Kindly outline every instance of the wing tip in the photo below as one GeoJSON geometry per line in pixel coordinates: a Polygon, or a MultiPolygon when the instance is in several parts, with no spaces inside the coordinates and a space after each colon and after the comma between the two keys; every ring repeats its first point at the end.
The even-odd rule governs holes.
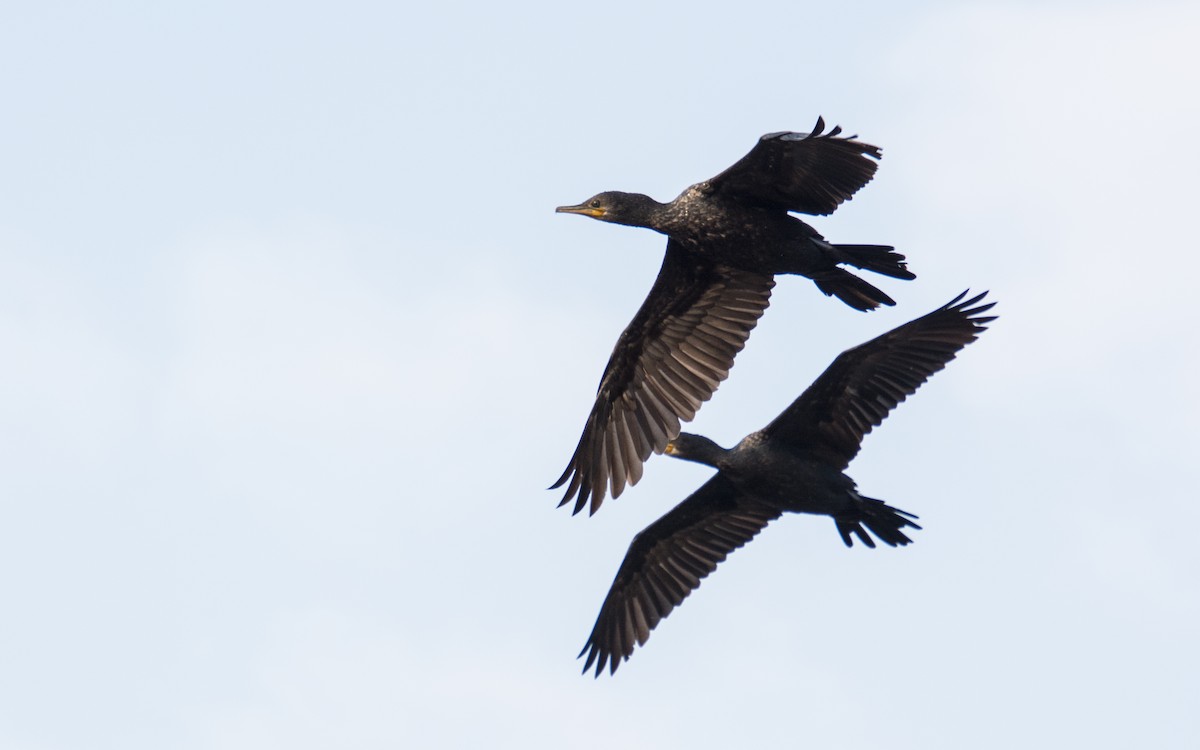
{"type": "Polygon", "coordinates": [[[980,304],[991,291],[986,290],[969,298],[965,299],[971,292],[968,288],[961,293],[941,308],[941,310],[952,311],[961,315],[969,320],[982,330],[987,324],[998,319],[998,315],[986,316],[981,315],[993,309],[997,303],[995,300],[980,304]]]}

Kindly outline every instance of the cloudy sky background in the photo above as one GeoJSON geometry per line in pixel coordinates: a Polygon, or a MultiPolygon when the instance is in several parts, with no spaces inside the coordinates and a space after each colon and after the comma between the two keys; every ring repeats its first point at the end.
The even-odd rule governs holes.
{"type": "Polygon", "coordinates": [[[1189,3],[873,3],[856,9],[788,3],[529,5],[448,4],[416,12],[391,3],[251,2],[200,5],[54,2],[4,6],[0,36],[0,500],[0,746],[16,749],[760,746],[950,748],[1190,746],[1200,728],[1198,469],[1196,173],[1200,170],[1200,9],[1189,3]],[[603,189],[639,190],[664,200],[733,163],[767,130],[807,130],[820,114],[886,151],[877,179],[817,228],[833,241],[893,244],[908,255],[917,281],[878,280],[899,306],[861,315],[788,276],[727,382],[690,428],[728,445],[772,419],[841,351],[941,305],[965,288],[990,289],[1002,319],[870,436],[850,472],[865,493],[922,516],[913,547],[845,550],[828,519],[788,516],[734,556],[611,678],[580,677],[575,659],[631,537],[706,480],[708,468],[656,457],[640,484],[590,518],[572,518],[546,489],[569,459],[611,346],[651,285],[665,245],[660,235],[552,213],[603,189]]]}

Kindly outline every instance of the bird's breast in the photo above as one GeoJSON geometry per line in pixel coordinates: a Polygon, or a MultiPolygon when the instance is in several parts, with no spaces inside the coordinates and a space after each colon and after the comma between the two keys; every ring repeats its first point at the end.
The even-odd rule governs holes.
{"type": "Polygon", "coordinates": [[[773,450],[768,446],[761,449],[749,460],[748,470],[733,473],[740,490],[762,502],[794,512],[828,513],[840,508],[848,501],[848,492],[854,488],[854,482],[842,472],[823,463],[787,452],[773,450]]]}

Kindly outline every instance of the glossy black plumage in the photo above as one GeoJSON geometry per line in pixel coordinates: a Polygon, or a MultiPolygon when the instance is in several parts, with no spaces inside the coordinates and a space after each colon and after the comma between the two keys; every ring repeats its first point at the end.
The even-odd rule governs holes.
{"type": "Polygon", "coordinates": [[[893,302],[886,294],[839,266],[849,265],[902,279],[914,278],[900,254],[885,246],[831,244],[788,211],[827,215],[873,178],[881,149],[840,135],[840,127],[825,133],[820,119],[812,134],[783,132],[765,135],[745,157],[712,179],[690,187],[666,205],[640,194],[605,192],[580,205],[557,209],[615,223],[651,228],[669,236],[663,264],[648,297],[620,337],[609,360],[578,445],[565,471],[552,488],[567,486],[560,506],[575,499],[574,514],[589,505],[593,514],[610,490],[613,498],[640,479],[644,461],[662,450],[722,382],[769,301],[775,273],[801,274],[813,279],[821,290],[862,311],[893,302]]]}
{"type": "Polygon", "coordinates": [[[786,511],[831,516],[845,544],[852,547],[854,536],[870,548],[876,546],[871,534],[890,546],[909,544],[904,528],[918,528],[912,515],[858,494],[854,482],[843,472],[858,451],[863,437],[894,408],[980,334],[995,317],[982,315],[995,303],[980,304],[984,294],[963,301],[965,293],[943,307],[840,355],[809,388],[765,428],[746,437],[734,448],[727,451],[706,438],[683,433],[668,445],[668,454],[718,467],[718,473],[672,510],[638,534],[631,543],[580,657],[586,654],[585,673],[594,665],[597,677],[607,665],[611,673],[645,641],[657,623],[681,603],[720,562],[786,511]]]}

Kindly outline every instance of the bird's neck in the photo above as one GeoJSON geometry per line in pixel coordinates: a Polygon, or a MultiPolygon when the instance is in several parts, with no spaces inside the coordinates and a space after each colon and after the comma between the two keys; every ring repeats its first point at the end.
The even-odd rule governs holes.
{"type": "Polygon", "coordinates": [[[626,201],[621,212],[621,216],[616,223],[632,226],[644,227],[662,231],[664,220],[664,211],[668,205],[659,202],[648,196],[641,194],[631,193],[626,195],[626,201]]]}

